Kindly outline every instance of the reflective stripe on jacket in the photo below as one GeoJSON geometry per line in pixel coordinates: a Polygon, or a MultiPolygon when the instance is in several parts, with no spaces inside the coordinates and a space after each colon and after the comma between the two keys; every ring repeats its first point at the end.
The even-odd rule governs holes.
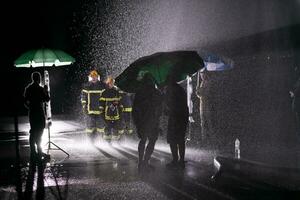
{"type": "Polygon", "coordinates": [[[104,109],[104,119],[107,120],[111,121],[120,120],[121,116],[120,117],[123,107],[120,102],[121,98],[119,91],[118,92],[117,88],[113,87],[114,88],[108,88],[103,92],[101,97],[100,100],[100,107],[103,107],[104,109]]]}
{"type": "Polygon", "coordinates": [[[87,114],[97,114],[97,115],[101,114],[101,109],[99,108],[100,104],[99,103],[99,99],[100,99],[102,94],[105,89],[105,84],[99,81],[95,83],[90,82],[85,85],[84,86],[81,93],[81,100],[82,106],[86,106],[85,108],[87,112],[87,114]]]}

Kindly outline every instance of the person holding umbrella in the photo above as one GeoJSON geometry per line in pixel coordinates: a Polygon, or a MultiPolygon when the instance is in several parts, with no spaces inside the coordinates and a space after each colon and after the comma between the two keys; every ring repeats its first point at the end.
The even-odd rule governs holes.
{"type": "Polygon", "coordinates": [[[185,168],[185,160],[184,162],[185,154],[185,136],[188,123],[189,114],[187,102],[186,93],[183,88],[179,85],[171,74],[170,74],[168,78],[166,90],[165,102],[166,108],[166,112],[168,116],[168,121],[167,142],[169,143],[173,159],[173,160],[165,166],[168,168],[185,168]]]}
{"type": "Polygon", "coordinates": [[[30,135],[29,141],[30,147],[31,159],[40,161],[42,158],[50,159],[49,155],[42,152],[41,146],[41,138],[46,124],[45,121],[46,120],[45,116],[44,103],[50,100],[48,89],[46,85],[44,87],[40,86],[41,78],[41,74],[38,72],[33,72],[31,75],[32,82],[25,88],[24,95],[25,105],[29,111],[30,135]]]}
{"type": "Polygon", "coordinates": [[[154,81],[150,73],[146,73],[139,77],[141,84],[139,88],[137,89],[133,103],[133,113],[132,111],[133,120],[136,126],[138,136],[140,140],[138,146],[138,155],[139,153],[138,162],[138,169],[141,170],[146,169],[151,169],[151,166],[149,165],[149,161],[154,150],[155,144],[158,138],[159,130],[159,120],[161,113],[161,107],[162,97],[158,89],[156,89],[154,81]],[[146,147],[146,145],[148,139],[148,143],[146,147]]]}

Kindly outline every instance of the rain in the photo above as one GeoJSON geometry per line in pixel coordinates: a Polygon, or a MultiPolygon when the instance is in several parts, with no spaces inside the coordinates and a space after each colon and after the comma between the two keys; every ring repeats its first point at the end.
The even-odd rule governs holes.
{"type": "MultiPolygon", "coordinates": [[[[90,1],[78,0],[66,11],[69,21],[56,26],[64,26],[65,33],[64,37],[70,36],[68,51],[77,60],[70,66],[57,67],[48,70],[50,76],[52,113],[51,140],[62,149],[50,150],[51,158],[41,174],[40,169],[32,171],[29,156],[29,124],[23,102],[18,102],[18,128],[20,155],[20,171],[16,173],[14,143],[15,145],[13,113],[6,111],[0,118],[0,151],[6,156],[0,157],[6,169],[0,167],[0,197],[4,199],[20,199],[20,189],[25,196],[33,192],[37,199],[240,199],[297,199],[299,192],[300,141],[299,126],[292,105],[292,99],[289,92],[299,77],[299,46],[300,0],[289,1],[271,0],[264,1],[254,0],[250,1],[216,0],[205,1],[191,0],[187,1],[179,0],[94,0],[90,1]],[[197,92],[199,85],[199,72],[192,75],[190,91],[187,79],[180,82],[185,91],[191,93],[192,112],[186,133],[185,170],[166,170],[166,165],[173,158],[167,140],[168,118],[165,112],[160,119],[161,132],[150,161],[155,170],[140,174],[137,167],[139,156],[137,130],[118,141],[106,142],[99,134],[92,143],[85,133],[86,116],[82,111],[81,102],[81,91],[88,78],[90,71],[95,69],[99,72],[102,81],[111,76],[115,79],[131,64],[139,58],[159,52],[184,51],[195,51],[203,58],[209,54],[218,56],[231,64],[232,68],[228,70],[209,72],[207,100],[203,104],[207,121],[201,128],[200,102],[197,92]],[[42,176],[42,185],[37,179],[42,176]],[[9,180],[8,176],[14,176],[13,181],[9,180]],[[21,186],[15,185],[19,181],[21,186]]],[[[20,97],[30,80],[31,69],[14,70],[12,74],[23,75],[27,78],[15,80],[18,93],[14,95],[20,97]]],[[[42,138],[43,151],[47,152],[49,130],[45,129],[42,138]]],[[[59,44],[65,40],[56,36],[59,44]]],[[[56,27],[54,22],[50,20],[52,27],[56,27]]],[[[42,73],[43,69],[35,68],[42,73]]]]}

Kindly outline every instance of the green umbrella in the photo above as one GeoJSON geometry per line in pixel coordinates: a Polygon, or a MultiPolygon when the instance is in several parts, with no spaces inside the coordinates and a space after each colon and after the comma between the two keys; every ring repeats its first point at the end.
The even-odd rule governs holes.
{"type": "Polygon", "coordinates": [[[148,56],[142,57],[137,60],[131,64],[116,78],[116,85],[123,90],[129,92],[135,92],[136,88],[138,88],[142,81],[140,81],[144,74],[149,73],[151,74],[154,80],[156,85],[161,86],[166,84],[167,77],[171,74],[174,76],[177,82],[184,80],[188,76],[190,76],[197,72],[200,69],[204,67],[203,61],[196,51],[175,51],[171,52],[159,52],[148,56]]]}
{"type": "Polygon", "coordinates": [[[35,50],[31,50],[24,53],[18,58],[15,60],[14,65],[17,67],[41,67],[58,66],[69,65],[75,62],[75,59],[71,56],[63,51],[55,49],[37,49],[35,50]]]}

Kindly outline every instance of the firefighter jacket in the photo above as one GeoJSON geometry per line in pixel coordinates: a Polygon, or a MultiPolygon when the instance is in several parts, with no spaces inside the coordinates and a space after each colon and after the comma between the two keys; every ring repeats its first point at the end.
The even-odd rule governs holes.
{"type": "Polygon", "coordinates": [[[123,92],[125,91],[120,91],[121,99],[121,103],[123,107],[123,110],[122,111],[127,113],[131,113],[132,111],[133,98],[134,94],[123,92]]]}
{"type": "Polygon", "coordinates": [[[102,94],[105,89],[105,84],[99,81],[95,82],[97,83],[89,82],[83,86],[81,96],[81,102],[84,109],[87,114],[94,114],[99,115],[101,114],[100,103],[99,105],[99,100],[102,94]]]}
{"type": "Polygon", "coordinates": [[[115,87],[111,88],[108,88],[104,90],[100,99],[100,108],[104,110],[104,119],[110,121],[114,121],[119,120],[121,119],[121,115],[123,108],[123,107],[121,103],[121,95],[119,90],[115,87]]]}

